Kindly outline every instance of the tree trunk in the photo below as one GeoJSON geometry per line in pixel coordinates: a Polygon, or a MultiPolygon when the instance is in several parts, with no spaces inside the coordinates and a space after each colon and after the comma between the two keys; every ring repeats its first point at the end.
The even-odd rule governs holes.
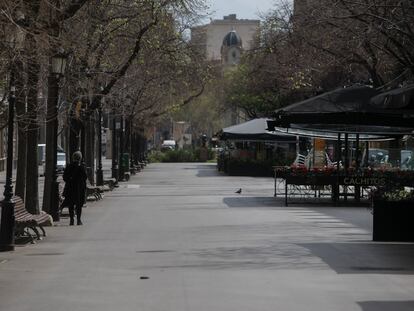
{"type": "Polygon", "coordinates": [[[95,176],[96,167],[95,163],[96,153],[96,143],[93,143],[97,141],[96,134],[96,126],[95,128],[96,123],[96,119],[94,114],[92,114],[92,119],[90,125],[90,136],[92,140],[91,147],[91,174],[92,180],[91,178],[91,183],[95,185],[96,183],[95,176]]]}
{"type": "Polygon", "coordinates": [[[91,184],[94,184],[95,179],[94,176],[94,149],[95,143],[94,130],[94,124],[91,115],[88,115],[86,121],[86,127],[85,131],[86,137],[85,142],[86,140],[85,153],[85,161],[87,169],[87,172],[88,178],[91,184]]]}
{"type": "Polygon", "coordinates": [[[87,121],[85,117],[83,120],[81,131],[80,134],[80,150],[82,154],[83,158],[82,161],[86,164],[85,158],[86,154],[86,135],[87,121]]]}
{"type": "Polygon", "coordinates": [[[26,124],[24,121],[26,110],[25,92],[24,91],[24,83],[22,74],[20,74],[24,71],[22,62],[16,62],[16,88],[18,91],[16,98],[16,113],[18,129],[18,156],[16,178],[16,183],[15,194],[23,199],[24,202],[25,198],[26,171],[26,144],[27,143],[26,136],[26,124]]]}
{"type": "Polygon", "coordinates": [[[71,160],[71,157],[74,152],[80,150],[80,137],[81,125],[79,120],[77,120],[72,116],[69,121],[70,125],[69,130],[69,144],[68,153],[69,160],[71,160]]]}
{"type": "Polygon", "coordinates": [[[56,122],[57,114],[58,86],[58,78],[51,75],[48,79],[48,90],[47,107],[46,130],[46,152],[45,175],[44,187],[43,204],[43,210],[49,214],[52,212],[51,201],[53,182],[53,176],[55,167],[57,147],[54,142],[56,141],[57,130],[57,126],[56,122]]]}
{"type": "Polygon", "coordinates": [[[39,214],[38,173],[38,158],[37,154],[38,126],[37,118],[38,104],[38,86],[40,67],[36,53],[36,42],[32,34],[27,34],[28,50],[31,54],[28,60],[27,67],[28,65],[28,128],[27,137],[26,170],[26,185],[25,206],[28,211],[33,214],[39,214]]]}

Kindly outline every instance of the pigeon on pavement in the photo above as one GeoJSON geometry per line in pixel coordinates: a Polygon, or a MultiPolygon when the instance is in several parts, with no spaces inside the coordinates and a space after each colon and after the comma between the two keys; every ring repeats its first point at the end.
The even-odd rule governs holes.
{"type": "Polygon", "coordinates": [[[242,189],[241,188],[234,193],[242,194],[240,193],[242,193],[242,189]]]}

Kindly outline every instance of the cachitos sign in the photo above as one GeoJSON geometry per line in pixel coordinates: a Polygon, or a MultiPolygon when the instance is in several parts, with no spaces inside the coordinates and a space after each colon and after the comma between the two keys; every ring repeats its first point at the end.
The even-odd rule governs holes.
{"type": "Polygon", "coordinates": [[[343,184],[346,185],[368,186],[385,186],[386,184],[386,180],[385,178],[377,177],[354,176],[348,176],[343,178],[343,184]]]}

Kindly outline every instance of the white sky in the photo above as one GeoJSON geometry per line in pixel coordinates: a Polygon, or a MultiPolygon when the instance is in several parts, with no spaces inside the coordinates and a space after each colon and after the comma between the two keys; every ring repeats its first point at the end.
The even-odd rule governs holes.
{"type": "Polygon", "coordinates": [[[213,12],[212,17],[214,19],[222,19],[224,15],[237,14],[237,19],[259,19],[260,13],[266,12],[273,8],[277,0],[206,0],[207,4],[210,7],[209,11],[213,12]]]}

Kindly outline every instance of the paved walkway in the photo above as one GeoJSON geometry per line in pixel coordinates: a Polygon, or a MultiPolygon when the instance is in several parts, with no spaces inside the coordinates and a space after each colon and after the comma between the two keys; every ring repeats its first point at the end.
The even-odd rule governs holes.
{"type": "Polygon", "coordinates": [[[47,230],[49,236],[35,245],[20,247],[13,253],[0,253],[0,310],[9,311],[41,310],[46,311],[88,310],[113,311],[256,311],[406,311],[414,309],[414,244],[371,242],[371,214],[367,209],[353,207],[283,206],[283,200],[273,198],[273,182],[268,178],[227,177],[216,174],[214,164],[151,164],[142,172],[98,202],[89,204],[84,213],[84,226],[68,227],[68,219],[63,219],[59,225],[47,230]],[[240,196],[233,192],[239,188],[244,189],[240,196]]]}

